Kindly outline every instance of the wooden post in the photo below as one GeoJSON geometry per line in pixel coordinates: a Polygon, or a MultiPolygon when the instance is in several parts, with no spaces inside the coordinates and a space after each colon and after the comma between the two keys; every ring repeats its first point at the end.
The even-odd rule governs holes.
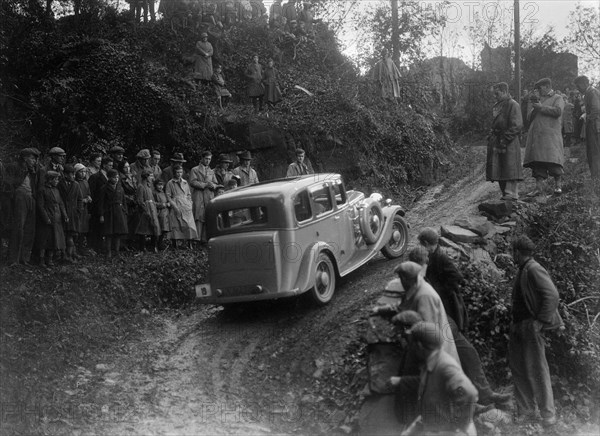
{"type": "Polygon", "coordinates": [[[521,97],[521,52],[520,29],[520,11],[519,0],[514,0],[514,23],[515,33],[514,35],[515,39],[514,43],[515,53],[515,77],[516,95],[514,96],[516,101],[520,103],[521,97]]]}

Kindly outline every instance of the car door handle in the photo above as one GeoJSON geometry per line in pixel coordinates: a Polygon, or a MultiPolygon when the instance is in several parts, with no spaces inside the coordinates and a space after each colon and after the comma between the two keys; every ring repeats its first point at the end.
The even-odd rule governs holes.
{"type": "Polygon", "coordinates": [[[339,220],[340,219],[340,215],[336,215],[335,217],[334,215],[334,220],[339,220]]]}

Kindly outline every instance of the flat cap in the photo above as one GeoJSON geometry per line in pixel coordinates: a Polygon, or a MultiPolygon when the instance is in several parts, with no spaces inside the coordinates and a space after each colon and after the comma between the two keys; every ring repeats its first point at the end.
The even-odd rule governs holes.
{"type": "Polygon", "coordinates": [[[516,237],[513,241],[512,245],[514,249],[521,251],[532,252],[534,251],[536,247],[532,240],[528,237],[524,235],[523,235],[516,237]]]}
{"type": "Polygon", "coordinates": [[[60,155],[65,156],[66,154],[66,153],[62,148],[58,147],[54,147],[49,150],[49,155],[60,155]]]}
{"type": "Polygon", "coordinates": [[[32,156],[39,157],[40,153],[39,150],[38,150],[34,148],[24,148],[20,150],[19,154],[21,157],[32,156]]]}
{"type": "Polygon", "coordinates": [[[58,178],[60,175],[60,173],[55,171],[50,170],[45,173],[45,177],[48,179],[49,178],[58,178]]]}
{"type": "Polygon", "coordinates": [[[223,163],[221,162],[231,163],[233,162],[229,156],[230,155],[224,154],[220,154],[218,159],[218,163],[219,162],[223,163]]]}
{"type": "Polygon", "coordinates": [[[151,158],[151,155],[149,150],[147,149],[143,149],[139,151],[138,152],[136,155],[137,158],[147,158],[147,159],[151,158]]]}
{"type": "Polygon", "coordinates": [[[86,169],[85,165],[81,164],[82,163],[78,163],[76,164],[75,164],[74,168],[76,172],[81,171],[79,170],[84,170],[86,169]]]}
{"type": "Polygon", "coordinates": [[[66,173],[75,173],[75,167],[71,164],[66,164],[65,166],[64,164],[63,172],[66,173]]]}
{"type": "Polygon", "coordinates": [[[552,86],[552,83],[550,78],[543,78],[539,80],[534,84],[534,89],[538,89],[542,86],[552,86]]]}
{"type": "Polygon", "coordinates": [[[122,147],[117,145],[110,148],[109,151],[110,154],[121,154],[125,153],[125,149],[122,147]]]}
{"type": "Polygon", "coordinates": [[[403,277],[411,279],[418,277],[422,269],[422,266],[414,262],[406,261],[401,263],[398,267],[396,267],[394,271],[399,277],[403,277]]]}
{"type": "Polygon", "coordinates": [[[441,348],[443,342],[442,335],[441,331],[436,324],[429,322],[418,322],[411,328],[410,333],[414,341],[419,342],[423,344],[428,348],[432,349],[441,348]]]}

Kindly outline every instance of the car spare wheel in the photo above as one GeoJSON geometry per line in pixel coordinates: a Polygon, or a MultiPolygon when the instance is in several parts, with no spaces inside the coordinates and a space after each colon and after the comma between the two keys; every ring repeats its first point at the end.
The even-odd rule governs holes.
{"type": "Polygon", "coordinates": [[[336,273],[333,263],[328,255],[322,252],[318,256],[315,266],[314,283],[313,287],[309,290],[309,294],[312,300],[319,305],[325,305],[330,301],[334,294],[336,281],[336,273]]]}
{"type": "Polygon", "coordinates": [[[371,198],[364,199],[364,206],[360,211],[359,223],[364,238],[367,244],[373,244],[377,241],[381,234],[383,229],[383,214],[382,209],[379,203],[371,198]]]}
{"type": "Polygon", "coordinates": [[[404,219],[398,214],[393,216],[392,229],[392,234],[387,244],[382,248],[381,252],[389,259],[394,259],[400,257],[406,252],[408,244],[408,226],[404,219]]]}

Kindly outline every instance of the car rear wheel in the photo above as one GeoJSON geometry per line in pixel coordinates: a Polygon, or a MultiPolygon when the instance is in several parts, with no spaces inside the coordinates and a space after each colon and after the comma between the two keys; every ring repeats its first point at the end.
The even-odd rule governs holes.
{"type": "Polygon", "coordinates": [[[328,255],[324,253],[320,253],[317,259],[314,277],[314,285],[308,292],[312,301],[319,305],[326,305],[332,298],[335,290],[336,278],[336,273],[333,263],[328,255]]]}
{"type": "Polygon", "coordinates": [[[389,241],[381,250],[382,254],[389,259],[394,259],[400,257],[406,252],[408,244],[408,226],[404,219],[398,214],[396,214],[393,219],[392,228],[392,234],[389,241]]]}
{"type": "Polygon", "coordinates": [[[370,198],[366,198],[364,207],[360,210],[360,227],[364,238],[368,245],[376,243],[383,229],[383,212],[378,202],[370,198]]]}

